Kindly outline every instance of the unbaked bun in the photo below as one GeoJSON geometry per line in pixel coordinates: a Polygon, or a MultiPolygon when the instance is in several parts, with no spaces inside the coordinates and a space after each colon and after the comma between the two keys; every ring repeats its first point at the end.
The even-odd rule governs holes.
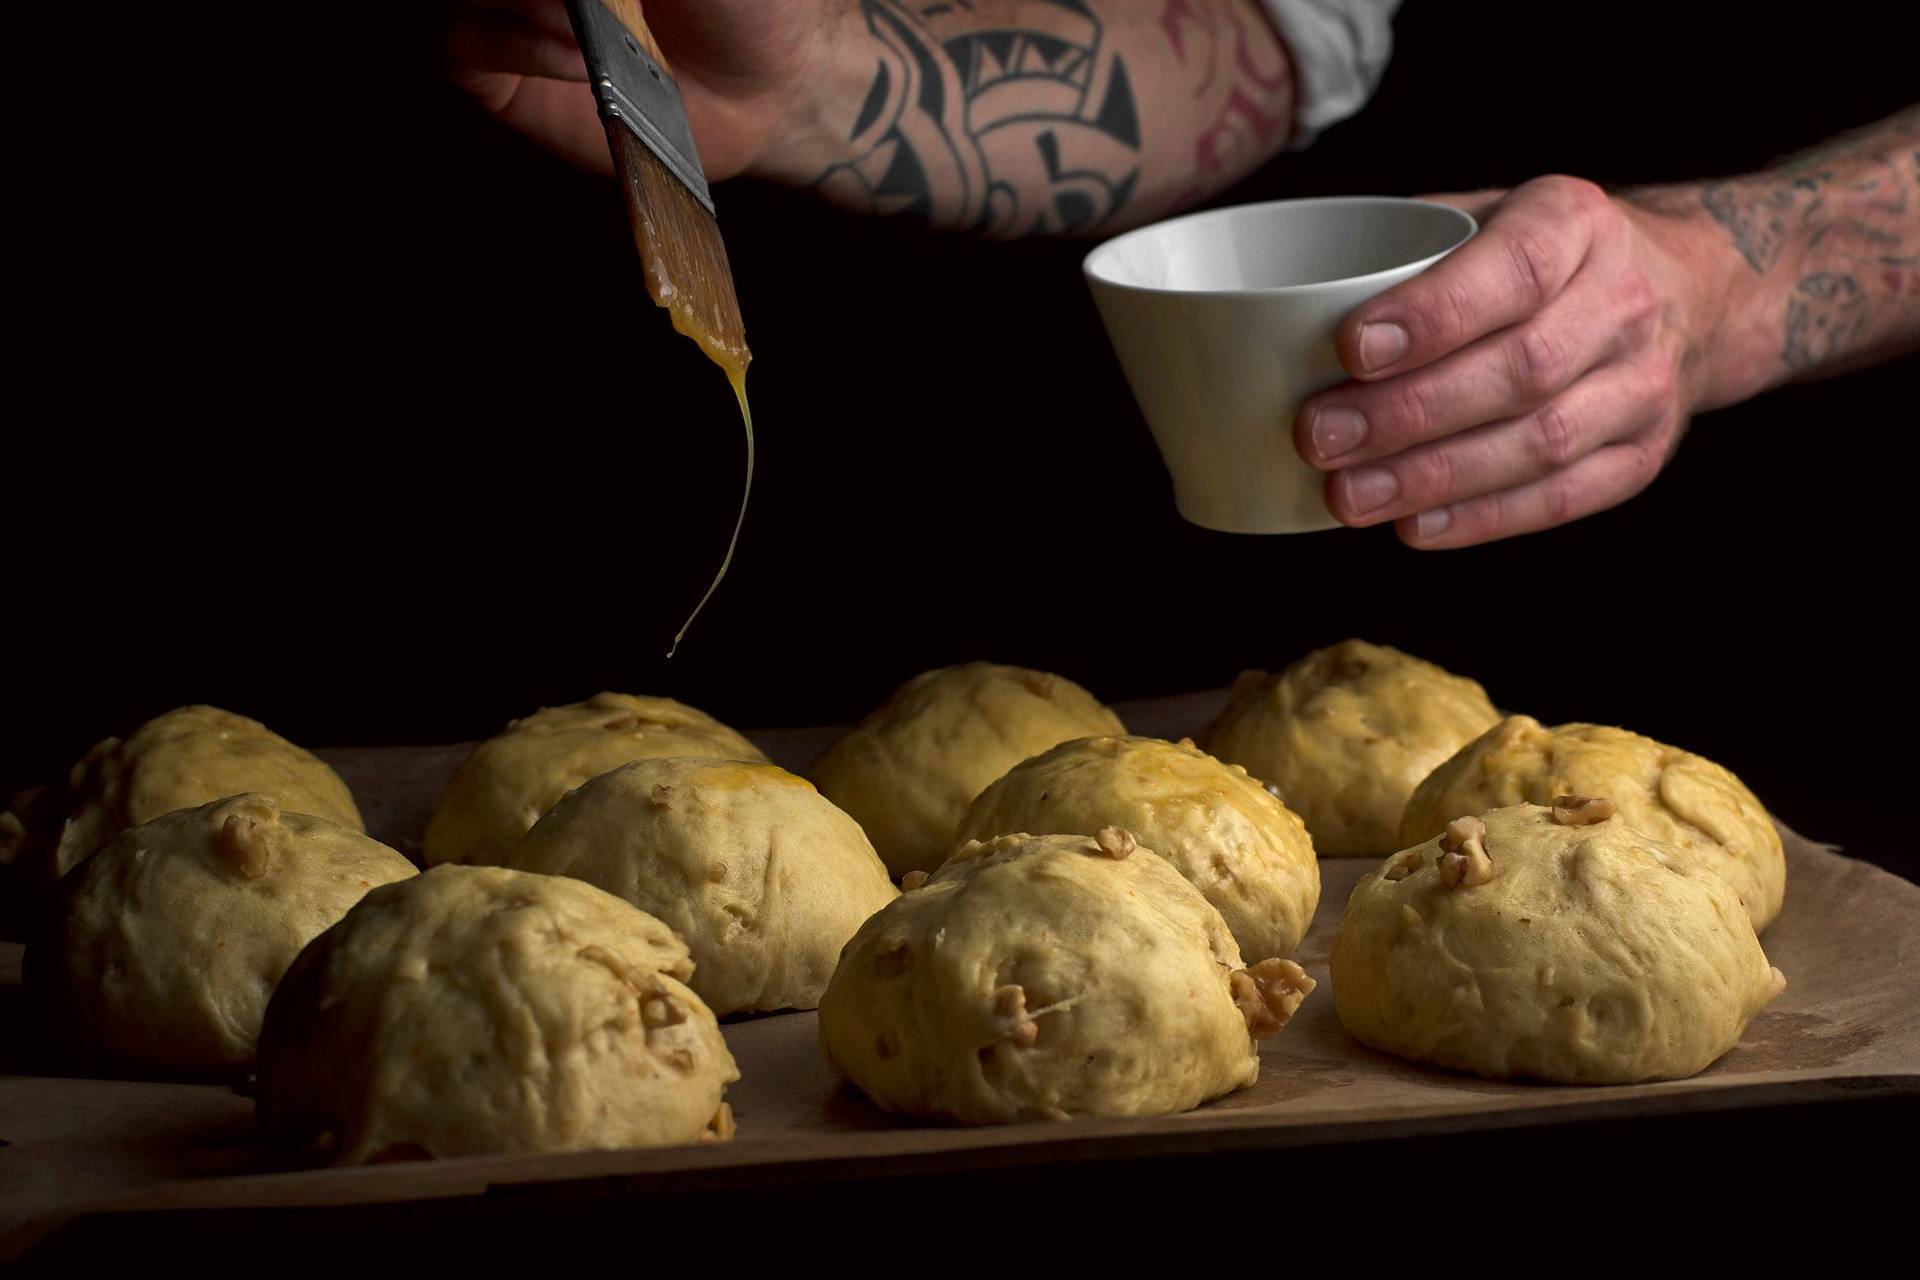
{"type": "Polygon", "coordinates": [[[1118,717],[1078,684],[1059,676],[1022,668],[977,662],[922,673],[895,691],[885,703],[830,747],[809,772],[823,795],[858,820],[895,877],[913,870],[932,871],[954,850],[954,830],[971,802],[986,786],[1019,762],[1072,738],[1126,732],[1118,717]]]}
{"type": "Polygon", "coordinates": [[[1730,771],[1702,757],[1619,728],[1577,723],[1548,728],[1526,715],[1507,718],[1436,769],[1410,797],[1401,826],[1402,843],[1408,846],[1437,834],[1453,818],[1518,803],[1546,804],[1561,793],[1606,796],[1615,804],[1622,820],[1651,838],[1680,849],[1725,879],[1743,900],[1756,930],[1764,930],[1778,915],[1785,893],[1786,867],[1781,836],[1761,802],[1730,771]]]}
{"type": "Polygon", "coordinates": [[[1069,741],[1015,767],[976,798],[959,827],[961,841],[1017,832],[1091,835],[1107,825],[1128,829],[1141,844],[1166,859],[1221,913],[1244,957],[1290,956],[1309,927],[1319,897],[1320,876],[1312,842],[1301,820],[1241,767],[1223,763],[1185,741],[1178,744],[1145,737],[1109,736],[1069,741]]]}
{"type": "Polygon", "coordinates": [[[520,870],[572,876],[615,894],[671,927],[688,946],[695,966],[689,985],[717,1015],[815,1006],[847,941],[864,921],[898,895],[884,867],[857,822],[819,795],[810,783],[770,764],[677,758],[638,761],[594,778],[561,800],[509,853],[505,864],[520,870]]]}
{"type": "Polygon", "coordinates": [[[1088,1115],[1129,1116],[1175,1113],[1254,1082],[1260,1066],[1255,1039],[1277,1032],[1314,984],[1296,964],[1273,958],[1247,969],[1220,914],[1166,860],[1139,849],[1129,833],[1109,827],[1093,837],[1012,835],[964,845],[937,872],[870,919],[849,944],[819,1007],[822,1044],[835,1067],[886,1111],[978,1124],[1088,1115]]]}
{"type": "Polygon", "coordinates": [[[124,831],[174,811],[245,793],[263,794],[288,811],[326,819],[357,832],[365,829],[349,788],[325,762],[252,719],[213,706],[195,705],[174,709],[146,722],[125,739],[109,738],[95,745],[70,773],[68,811],[56,841],[34,875],[44,890],[124,831]]]}
{"type": "Polygon", "coordinates": [[[1358,882],[1342,917],[1329,959],[1337,1013],[1349,1032],[1368,1045],[1412,1060],[1497,1078],[1525,1077],[1571,1084],[1603,1084],[1689,1077],[1734,1047],[1750,1020],[1783,989],[1733,891],[1698,861],[1637,831],[1605,798],[1567,798],[1557,806],[1517,805],[1454,821],[1446,833],[1397,855],[1358,882]]]}
{"type": "Polygon", "coordinates": [[[1275,785],[1282,800],[1303,819],[1320,857],[1382,856],[1398,848],[1399,820],[1411,791],[1432,769],[1499,719],[1479,684],[1395,649],[1350,639],[1306,656],[1277,676],[1249,671],[1236,684],[1231,702],[1200,739],[1203,746],[1218,758],[1245,766],[1255,778],[1275,785]]]}
{"type": "Polygon", "coordinates": [[[595,776],[637,759],[682,756],[762,761],[765,757],[749,740],[709,715],[672,699],[603,692],[584,702],[542,709],[509,724],[507,728],[475,749],[445,787],[422,839],[423,860],[429,865],[450,862],[499,865],[513,844],[567,793],[595,776]]]}
{"type": "Polygon", "coordinates": [[[722,1093],[739,1076],[713,1015],[685,983],[693,968],[686,949],[665,925],[610,894],[576,880],[489,867],[443,866],[373,893],[304,951],[273,996],[260,1043],[257,1099],[263,1131],[339,1165],[412,1158],[672,1145],[730,1136],[733,1126],[722,1093]]]}
{"type": "Polygon", "coordinates": [[[250,1066],[269,995],[303,946],[341,918],[370,888],[411,877],[416,868],[395,850],[325,819],[283,810],[269,797],[248,794],[174,811],[122,833],[62,882],[44,937],[30,950],[28,968],[70,1046],[152,1071],[187,1075],[241,1070],[250,1066]]]}

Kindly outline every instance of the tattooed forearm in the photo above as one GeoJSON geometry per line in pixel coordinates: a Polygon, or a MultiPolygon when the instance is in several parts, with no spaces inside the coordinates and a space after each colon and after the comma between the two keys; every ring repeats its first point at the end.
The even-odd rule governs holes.
{"type": "Polygon", "coordinates": [[[1866,294],[1851,275],[1815,271],[1799,281],[1788,303],[1782,361],[1791,368],[1804,367],[1844,355],[1859,337],[1868,315],[1866,294]]]}
{"type": "Polygon", "coordinates": [[[827,194],[869,212],[907,214],[937,225],[993,235],[1092,230],[1107,221],[1125,204],[1138,180],[1141,139],[1138,110],[1125,62],[1096,14],[1082,2],[1025,5],[1014,22],[987,18],[971,2],[902,3],[897,0],[863,0],[865,23],[881,49],[879,64],[851,134],[852,158],[827,170],[816,183],[827,194]]]}
{"type": "Polygon", "coordinates": [[[932,225],[998,237],[1100,232],[1149,217],[1226,186],[1283,145],[1292,127],[1292,65],[1253,0],[859,0],[859,35],[847,43],[856,65],[844,96],[859,103],[835,151],[810,179],[820,193],[860,211],[911,217],[932,225]]]}
{"type": "Polygon", "coordinates": [[[1723,228],[1751,271],[1772,289],[1780,336],[1775,350],[1781,371],[1792,376],[1845,368],[1878,354],[1920,345],[1920,215],[1920,107],[1792,158],[1761,174],[1707,184],[1699,192],[1700,205],[1723,228]]]}
{"type": "Polygon", "coordinates": [[[1177,61],[1199,73],[1192,95],[1197,98],[1213,97],[1224,82],[1226,96],[1196,139],[1193,150],[1192,182],[1178,202],[1187,205],[1234,180],[1285,143],[1291,126],[1292,76],[1287,51],[1260,39],[1264,29],[1259,19],[1237,6],[1211,7],[1192,0],[1166,0],[1161,22],[1177,61]]]}

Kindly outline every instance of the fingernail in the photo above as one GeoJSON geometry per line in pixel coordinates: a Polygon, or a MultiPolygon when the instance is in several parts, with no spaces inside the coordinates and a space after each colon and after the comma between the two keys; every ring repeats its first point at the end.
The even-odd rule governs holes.
{"type": "Polygon", "coordinates": [[[1378,322],[1362,325],[1359,337],[1359,354],[1363,371],[1371,373],[1390,366],[1404,355],[1408,346],[1408,334],[1399,324],[1378,322]]]}
{"type": "Polygon", "coordinates": [[[1443,508],[1421,512],[1414,521],[1414,536],[1416,541],[1425,541],[1439,536],[1447,531],[1453,520],[1450,510],[1443,508]]]}
{"type": "Polygon", "coordinates": [[[1368,428],[1365,418],[1353,409],[1337,406],[1331,406],[1315,410],[1312,417],[1309,434],[1316,455],[1323,460],[1331,460],[1355,449],[1364,441],[1368,428]]]}
{"type": "Polygon", "coordinates": [[[1346,473],[1345,494],[1348,504],[1355,514],[1363,515],[1382,507],[1397,496],[1399,488],[1396,476],[1386,468],[1364,467],[1346,473]]]}

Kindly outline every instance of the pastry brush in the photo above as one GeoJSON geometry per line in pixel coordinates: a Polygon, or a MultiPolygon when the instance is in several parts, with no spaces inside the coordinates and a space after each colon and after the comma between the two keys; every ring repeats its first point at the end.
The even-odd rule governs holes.
{"type": "Polygon", "coordinates": [[[681,95],[635,0],[566,0],[569,17],[583,54],[618,176],[621,180],[650,295],[669,312],[675,328],[698,343],[740,389],[749,354],[729,263],[681,95]]]}
{"type": "Polygon", "coordinates": [[[693,340],[726,374],[738,400],[746,433],[746,482],[738,517],[719,571],[672,642],[669,659],[730,568],[743,524],[753,479],[754,438],[744,383],[750,358],[729,262],[683,100],[636,0],[566,0],[569,18],[582,51],[616,170],[624,190],[634,236],[652,299],[668,311],[675,329],[693,340]]]}

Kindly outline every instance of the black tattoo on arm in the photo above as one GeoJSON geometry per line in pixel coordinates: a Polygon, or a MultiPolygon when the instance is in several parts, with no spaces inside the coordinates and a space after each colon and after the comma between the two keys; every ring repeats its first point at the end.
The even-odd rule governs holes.
{"type": "Polygon", "coordinates": [[[1859,336],[1867,318],[1867,298],[1857,281],[1850,275],[1816,272],[1801,279],[1789,301],[1785,325],[1785,343],[1780,356],[1789,368],[1798,369],[1812,366],[1843,355],[1859,336]]]}
{"type": "Polygon", "coordinates": [[[1140,176],[1141,135],[1139,114],[1126,64],[1086,0],[1033,0],[1009,22],[1004,5],[983,13],[972,0],[861,0],[864,20],[883,52],[849,140],[853,158],[828,168],[813,184],[828,197],[865,212],[909,216],[936,226],[1002,237],[1092,232],[1111,221],[1132,197],[1140,176]]]}
{"type": "Polygon", "coordinates": [[[1734,243],[1755,272],[1765,273],[1777,260],[1784,242],[1820,203],[1819,181],[1809,178],[1799,178],[1761,193],[1746,193],[1734,183],[1710,183],[1702,190],[1701,201],[1710,214],[1729,231],[1734,243]]]}
{"type": "Polygon", "coordinates": [[[1799,155],[1764,173],[1703,185],[1699,201],[1756,274],[1763,276],[1779,267],[1794,273],[1786,304],[1779,358],[1790,372],[1845,365],[1873,343],[1897,342],[1912,323],[1911,300],[1920,296],[1920,149],[1920,106],[1799,155]]]}

